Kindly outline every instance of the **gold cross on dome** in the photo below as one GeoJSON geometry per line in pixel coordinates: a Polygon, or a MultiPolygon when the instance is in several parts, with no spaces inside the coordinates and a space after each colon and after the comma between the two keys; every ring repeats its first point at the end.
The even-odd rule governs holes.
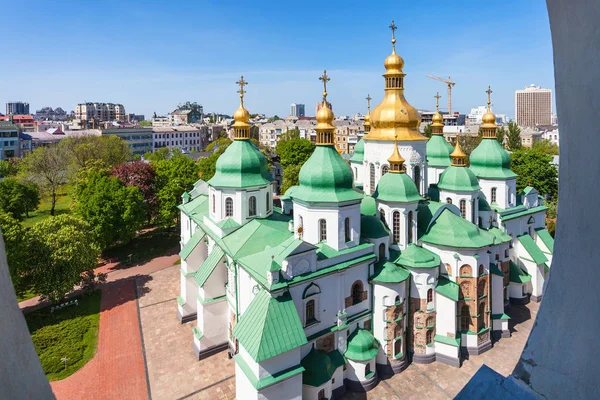
{"type": "Polygon", "coordinates": [[[327,94],[327,88],[326,90],[327,82],[331,80],[330,79],[327,75],[326,72],[326,70],[324,70],[323,74],[320,78],[319,76],[319,80],[323,82],[324,87],[323,96],[324,101],[326,100],[327,94]]]}
{"type": "Polygon", "coordinates": [[[242,101],[245,93],[244,86],[248,84],[248,82],[244,80],[243,74],[240,79],[235,83],[238,84],[240,86],[240,90],[239,90],[236,92],[240,94],[240,99],[241,97],[242,101]]]}
{"type": "Polygon", "coordinates": [[[436,92],[436,96],[433,97],[436,98],[436,110],[438,110],[439,104],[439,98],[441,98],[441,95],[440,97],[439,92],[436,92]]]}
{"type": "Polygon", "coordinates": [[[491,92],[492,94],[491,86],[488,86],[488,90],[486,90],[486,92],[488,95],[488,99],[487,103],[488,107],[488,109],[491,103],[491,92]]]}
{"type": "Polygon", "coordinates": [[[392,42],[394,49],[395,47],[396,40],[395,37],[395,31],[397,28],[397,27],[394,22],[394,20],[392,20],[392,22],[390,26],[388,27],[391,29],[392,33],[392,42]]]}
{"type": "Polygon", "coordinates": [[[368,108],[370,114],[370,101],[373,99],[369,96],[371,95],[369,93],[367,97],[366,98],[366,99],[368,102],[368,108]]]}

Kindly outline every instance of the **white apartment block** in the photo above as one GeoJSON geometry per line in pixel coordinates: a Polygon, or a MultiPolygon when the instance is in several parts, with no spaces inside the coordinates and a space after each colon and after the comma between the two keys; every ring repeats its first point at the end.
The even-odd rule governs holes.
{"type": "Polygon", "coordinates": [[[91,120],[100,121],[125,121],[127,116],[125,112],[125,108],[122,104],[104,103],[83,103],[77,104],[75,111],[75,118],[84,121],[93,121],[91,120]]]}
{"type": "MultiPolygon", "coordinates": [[[[480,125],[482,123],[482,119],[483,115],[487,112],[487,106],[479,106],[475,108],[472,108],[470,112],[467,117],[466,124],[476,124],[480,125]]],[[[506,124],[510,121],[506,114],[495,114],[496,118],[496,124],[506,124]]]]}
{"type": "Polygon", "coordinates": [[[208,126],[192,126],[186,125],[184,126],[153,126],[152,131],[153,147],[154,151],[164,147],[171,149],[178,149],[183,152],[200,151],[204,149],[209,142],[209,131],[208,126]]]}
{"type": "Polygon", "coordinates": [[[516,122],[519,126],[528,127],[534,127],[537,125],[550,125],[552,121],[552,93],[550,89],[544,89],[533,84],[521,90],[515,90],[515,114],[516,122]]]}

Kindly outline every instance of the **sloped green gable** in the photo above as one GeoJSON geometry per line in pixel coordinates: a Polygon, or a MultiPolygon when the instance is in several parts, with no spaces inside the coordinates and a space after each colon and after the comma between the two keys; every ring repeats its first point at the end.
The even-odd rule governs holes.
{"type": "Polygon", "coordinates": [[[554,239],[546,229],[536,229],[536,232],[544,244],[550,251],[551,252],[553,252],[554,248],[554,239]]]}
{"type": "MultiPolygon", "coordinates": [[[[516,237],[520,243],[527,252],[531,257],[532,261],[538,264],[543,264],[549,261],[548,260],[539,247],[531,237],[527,234],[516,237]]],[[[520,254],[520,258],[525,258],[527,257],[522,257],[520,254]]]]}
{"type": "Polygon", "coordinates": [[[510,261],[510,280],[511,282],[523,284],[528,282],[531,281],[531,275],[530,275],[515,263],[512,261],[510,261]]]}
{"type": "Polygon", "coordinates": [[[362,215],[361,218],[361,238],[374,239],[385,237],[390,235],[390,233],[380,219],[374,216],[362,215]]]}
{"type": "Polygon", "coordinates": [[[214,271],[219,263],[219,261],[223,258],[224,254],[223,250],[219,247],[215,246],[207,258],[202,264],[194,276],[194,279],[200,288],[203,286],[214,271]]]}
{"type": "Polygon", "coordinates": [[[459,285],[447,278],[440,276],[437,284],[435,288],[435,291],[445,296],[454,301],[459,301],[459,285]]]}
{"type": "Polygon", "coordinates": [[[404,268],[393,263],[388,261],[381,261],[375,265],[375,272],[370,279],[371,281],[385,283],[399,283],[405,281],[410,276],[410,272],[404,268]]]}
{"type": "Polygon", "coordinates": [[[197,228],[195,232],[185,245],[184,245],[179,254],[182,260],[186,260],[195,248],[205,236],[205,232],[201,229],[197,228]]]}
{"type": "Polygon", "coordinates": [[[407,247],[406,249],[402,250],[400,256],[395,261],[396,264],[413,268],[431,268],[440,266],[440,259],[439,255],[421,247],[411,243],[407,247]]]}

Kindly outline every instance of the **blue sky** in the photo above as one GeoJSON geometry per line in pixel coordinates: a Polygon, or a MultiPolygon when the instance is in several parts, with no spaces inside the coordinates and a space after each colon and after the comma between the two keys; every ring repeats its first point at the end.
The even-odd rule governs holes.
{"type": "Polygon", "coordinates": [[[317,78],[326,68],[331,78],[328,91],[336,115],[365,112],[367,92],[376,106],[383,96],[383,61],[391,52],[389,24],[393,18],[396,24],[397,51],[405,60],[406,98],[417,108],[432,109],[436,90],[442,95],[441,104],[446,107],[446,84],[429,79],[424,75],[449,76],[457,83],[453,91],[453,109],[468,112],[471,107],[485,104],[487,84],[492,85],[494,112],[514,115],[514,91],[532,83],[555,90],[550,32],[545,2],[541,0],[453,1],[265,1],[232,2],[107,0],[101,2],[60,0],[52,1],[9,1],[3,8],[3,22],[0,26],[4,55],[0,68],[0,104],[13,100],[28,101],[33,109],[49,106],[72,110],[79,101],[122,102],[128,112],[164,114],[173,110],[178,103],[190,100],[203,104],[205,110],[232,114],[238,104],[235,81],[243,74],[248,82],[246,106],[252,112],[288,115],[290,102],[305,103],[310,116],[323,88],[317,78]]]}

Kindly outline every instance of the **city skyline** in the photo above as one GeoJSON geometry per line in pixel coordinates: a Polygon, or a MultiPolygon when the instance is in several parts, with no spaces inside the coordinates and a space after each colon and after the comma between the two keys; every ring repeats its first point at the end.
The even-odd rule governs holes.
{"type": "MultiPolygon", "coordinates": [[[[73,1],[65,1],[51,9],[42,2],[33,1],[25,5],[9,4],[7,14],[28,12],[34,28],[21,34],[30,51],[12,55],[23,68],[16,70],[6,63],[0,67],[1,76],[11,76],[4,84],[2,103],[18,98],[30,103],[32,111],[49,105],[71,110],[79,103],[95,99],[124,104],[128,111],[148,115],[169,113],[184,99],[193,99],[204,105],[205,112],[233,113],[238,103],[234,82],[242,73],[249,82],[246,104],[250,111],[286,117],[292,102],[314,104],[320,97],[319,75],[324,68],[330,73],[329,100],[336,105],[336,115],[349,115],[366,112],[366,95],[370,94],[376,107],[383,95],[382,60],[390,51],[388,20],[394,18],[397,24],[398,52],[406,61],[406,98],[419,109],[433,109],[435,92],[444,94],[440,104],[445,104],[445,84],[428,79],[425,75],[450,76],[457,83],[453,90],[453,109],[466,114],[472,108],[486,103],[485,89],[489,83],[494,91],[494,111],[514,116],[514,91],[532,83],[554,90],[552,51],[545,4],[521,4],[515,1],[481,7],[480,3],[468,2],[459,9],[449,4],[408,4],[401,7],[390,3],[374,5],[357,13],[355,8],[332,2],[315,19],[310,4],[300,9],[287,5],[275,8],[266,2],[261,5],[186,5],[190,12],[182,15],[176,7],[166,10],[157,2],[131,3],[118,7],[89,5],[75,17],[73,1]],[[44,28],[45,43],[34,42],[45,22],[58,14],[75,18],[74,22],[48,33],[44,28]],[[106,33],[91,49],[85,38],[98,30],[106,33]],[[295,15],[295,19],[286,18],[285,30],[269,22],[285,15],[295,15]],[[48,42],[65,43],[64,52],[47,46],[48,42]],[[199,14],[204,24],[186,24],[199,14]],[[113,41],[118,37],[123,48],[115,49],[113,41]],[[151,26],[161,23],[160,35],[151,26]],[[462,23],[468,17],[469,25],[462,23]]],[[[16,28],[10,20],[1,30],[16,28]]]]}

